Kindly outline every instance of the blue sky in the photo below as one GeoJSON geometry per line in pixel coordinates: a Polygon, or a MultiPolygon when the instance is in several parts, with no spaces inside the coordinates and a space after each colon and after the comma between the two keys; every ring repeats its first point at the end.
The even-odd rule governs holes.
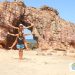
{"type": "MultiPolygon", "coordinates": [[[[23,0],[26,5],[28,6],[37,7],[38,8],[44,5],[47,5],[54,8],[58,10],[59,14],[61,17],[62,18],[68,21],[72,21],[71,22],[75,23],[75,6],[74,8],[75,4],[75,0],[23,0]]],[[[26,38],[30,39],[34,37],[31,36],[27,36],[26,38]]],[[[25,30],[26,33],[31,33],[27,30],[25,30]]],[[[0,0],[0,1],[4,1],[2,0],[0,0]]],[[[9,0],[11,1],[13,0],[9,0]]]]}
{"type": "Polygon", "coordinates": [[[24,0],[25,4],[28,6],[37,7],[38,8],[44,5],[47,5],[54,8],[58,10],[59,14],[61,17],[62,18],[68,21],[70,21],[74,23],[75,23],[75,6],[74,8],[75,4],[75,0],[24,0]]]}
{"type": "Polygon", "coordinates": [[[64,19],[72,22],[75,23],[75,0],[24,0],[25,4],[28,6],[30,6],[37,7],[37,8],[44,5],[49,5],[47,6],[53,7],[58,10],[60,16],[64,19]]]}
{"type": "MultiPolygon", "coordinates": [[[[31,34],[31,31],[27,29],[26,28],[23,32],[26,34],[31,34]]],[[[33,39],[33,35],[27,35],[29,36],[25,36],[25,39],[33,39]]]]}

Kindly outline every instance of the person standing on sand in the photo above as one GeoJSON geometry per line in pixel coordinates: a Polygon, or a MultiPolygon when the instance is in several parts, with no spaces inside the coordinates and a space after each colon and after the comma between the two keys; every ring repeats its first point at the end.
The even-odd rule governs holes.
{"type": "Polygon", "coordinates": [[[32,34],[23,34],[22,30],[21,32],[20,30],[18,34],[14,34],[8,33],[9,35],[16,36],[16,40],[17,44],[16,46],[19,51],[19,59],[22,60],[23,58],[23,50],[26,46],[25,40],[24,36],[30,35],[32,34]]]}

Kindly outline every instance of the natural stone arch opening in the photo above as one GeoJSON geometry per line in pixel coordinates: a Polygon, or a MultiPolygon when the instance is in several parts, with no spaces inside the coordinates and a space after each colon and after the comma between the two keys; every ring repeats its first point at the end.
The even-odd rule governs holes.
{"type": "MultiPolygon", "coordinates": [[[[1,41],[0,45],[6,45],[6,47],[8,47],[12,45],[10,44],[14,42],[13,41],[15,38],[15,36],[13,40],[13,37],[9,38],[8,37],[11,37],[9,36],[8,36],[7,35],[8,31],[9,31],[16,34],[17,32],[17,30],[11,28],[11,26],[14,26],[19,27],[17,26],[21,23],[25,25],[26,26],[27,26],[30,24],[26,24],[25,20],[27,19],[31,21],[34,25],[34,27],[32,28],[29,29],[35,34],[33,35],[34,37],[37,41],[39,45],[38,47],[40,47],[42,49],[50,49],[50,47],[53,49],[57,49],[55,48],[62,49],[67,49],[69,45],[70,48],[70,45],[68,44],[70,44],[68,40],[65,41],[65,39],[69,38],[67,37],[72,37],[73,34],[74,36],[75,30],[75,24],[74,24],[70,22],[66,21],[59,16],[57,11],[53,8],[45,6],[44,8],[38,9],[33,7],[29,7],[25,6],[23,2],[2,2],[4,3],[0,3],[0,31],[1,29],[0,34],[0,43],[1,41]],[[52,27],[47,27],[47,26],[51,26],[52,27]],[[53,38],[52,39],[52,40],[49,39],[53,38]],[[7,36],[7,38],[7,41],[6,38],[7,36]],[[57,24],[57,28],[56,26],[57,24]],[[48,33],[48,37],[47,35],[48,33]],[[5,43],[5,39],[6,41],[5,43]]],[[[73,37],[72,39],[74,39],[73,37]]]]}
{"type": "MultiPolygon", "coordinates": [[[[26,22],[22,16],[18,19],[14,19],[12,23],[13,26],[18,27],[20,23],[21,24],[22,24],[27,27],[31,25],[30,23],[26,22]]],[[[8,35],[7,38],[7,47],[6,45],[7,49],[12,45],[16,38],[15,36],[8,35]]],[[[33,39],[37,42],[38,45],[38,37],[35,36],[35,34],[31,34],[33,35],[33,39]]],[[[9,32],[16,34],[18,33],[18,30],[14,29],[9,32]]],[[[33,27],[27,29],[30,30],[32,32],[33,31],[33,27]]],[[[13,48],[16,49],[16,47],[13,48]]],[[[38,47],[38,46],[37,45],[37,47],[38,47]]]]}

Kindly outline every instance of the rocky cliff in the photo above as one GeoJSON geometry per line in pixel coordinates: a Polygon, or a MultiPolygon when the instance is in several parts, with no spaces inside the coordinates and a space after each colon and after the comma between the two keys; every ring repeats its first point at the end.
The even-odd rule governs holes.
{"type": "Polygon", "coordinates": [[[15,39],[16,38],[8,35],[7,36],[8,31],[12,33],[17,33],[17,30],[16,30],[11,27],[12,25],[16,27],[19,27],[17,26],[21,23],[26,26],[27,26],[31,25],[27,22],[27,20],[31,20],[29,21],[35,25],[31,28],[30,29],[34,35],[33,35],[35,40],[38,42],[38,47],[42,49],[47,49],[51,48],[56,49],[66,49],[72,46],[73,48],[74,46],[74,41],[75,25],[73,23],[66,21],[60,17],[58,11],[56,9],[46,6],[44,6],[40,8],[28,7],[22,2],[3,2],[1,3],[0,4],[0,44],[5,48],[11,46],[13,42],[15,39]]]}

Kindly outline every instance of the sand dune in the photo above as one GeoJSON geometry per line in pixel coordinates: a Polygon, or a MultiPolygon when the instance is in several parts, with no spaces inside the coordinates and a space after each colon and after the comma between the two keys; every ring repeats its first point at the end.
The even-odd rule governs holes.
{"type": "Polygon", "coordinates": [[[47,56],[40,55],[36,55],[37,52],[35,51],[24,51],[24,59],[20,61],[18,58],[18,51],[16,50],[17,51],[11,50],[8,51],[4,50],[0,50],[0,75],[75,75],[75,71],[71,71],[70,68],[70,64],[74,62],[75,62],[75,58],[73,57],[65,56],[51,55],[45,55],[47,56]]]}

